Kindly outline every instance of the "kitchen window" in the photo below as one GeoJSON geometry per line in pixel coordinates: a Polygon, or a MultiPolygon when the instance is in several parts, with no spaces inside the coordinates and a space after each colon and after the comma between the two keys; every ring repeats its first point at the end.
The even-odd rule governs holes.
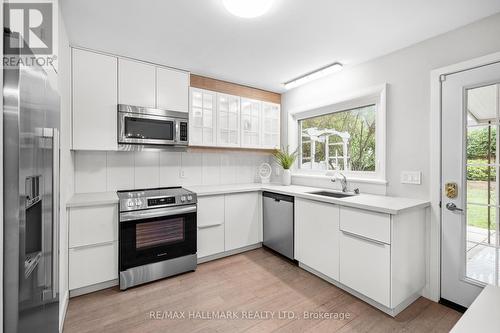
{"type": "Polygon", "coordinates": [[[340,171],[352,178],[372,179],[385,182],[385,88],[377,94],[348,100],[295,114],[295,119],[297,120],[298,150],[297,172],[302,174],[319,175],[328,175],[333,171],[340,171]]]}

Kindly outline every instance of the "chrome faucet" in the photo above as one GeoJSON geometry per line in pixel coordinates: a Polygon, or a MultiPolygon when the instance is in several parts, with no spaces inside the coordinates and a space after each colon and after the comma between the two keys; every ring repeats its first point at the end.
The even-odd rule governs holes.
{"type": "Polygon", "coordinates": [[[341,184],[342,188],[342,192],[347,192],[347,180],[346,176],[342,173],[337,171],[337,173],[336,171],[331,179],[332,182],[336,182],[337,179],[340,179],[341,184]]]}

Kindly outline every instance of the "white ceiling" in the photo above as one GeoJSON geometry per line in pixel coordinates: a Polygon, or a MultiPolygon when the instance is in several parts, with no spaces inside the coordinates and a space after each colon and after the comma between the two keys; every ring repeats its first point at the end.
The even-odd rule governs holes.
{"type": "Polygon", "coordinates": [[[222,0],[64,0],[61,5],[71,44],[132,57],[183,69],[199,74],[279,92],[284,91],[282,83],[310,71],[336,61],[340,61],[348,66],[374,58],[467,24],[500,11],[500,0],[276,0],[270,12],[257,19],[244,19],[232,16],[222,6],[222,0]]]}

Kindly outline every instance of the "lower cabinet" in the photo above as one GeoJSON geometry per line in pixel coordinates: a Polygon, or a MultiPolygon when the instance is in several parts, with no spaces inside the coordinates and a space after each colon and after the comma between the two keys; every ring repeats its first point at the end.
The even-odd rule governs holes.
{"type": "Polygon", "coordinates": [[[116,240],[112,242],[96,245],[73,248],[69,249],[69,289],[72,290],[116,279],[118,278],[118,244],[116,240]]]}
{"type": "Polygon", "coordinates": [[[198,197],[197,220],[198,224],[197,243],[197,250],[198,258],[202,258],[208,256],[224,252],[225,248],[224,236],[225,238],[224,229],[225,212],[224,209],[224,195],[220,196],[198,197]]]}
{"type": "Polygon", "coordinates": [[[343,284],[384,305],[390,308],[390,245],[353,234],[341,231],[340,236],[340,274],[339,281],[343,284]]]}
{"type": "Polygon", "coordinates": [[[295,259],[315,270],[333,279],[338,280],[339,272],[339,243],[338,239],[339,229],[339,207],[332,204],[297,198],[295,200],[295,259]]]}
{"type": "Polygon", "coordinates": [[[109,205],[103,205],[69,208],[68,214],[69,220],[69,237],[68,266],[69,290],[73,290],[117,279],[118,277],[118,204],[111,204],[109,205]]]}
{"type": "Polygon", "coordinates": [[[259,192],[249,192],[247,193],[229,194],[225,196],[225,250],[228,251],[259,243],[261,239],[261,219],[260,200],[261,196],[259,192]]]}

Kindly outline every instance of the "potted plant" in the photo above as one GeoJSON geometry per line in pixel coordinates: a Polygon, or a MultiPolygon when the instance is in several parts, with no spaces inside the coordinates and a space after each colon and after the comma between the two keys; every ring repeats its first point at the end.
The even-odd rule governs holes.
{"type": "Polygon", "coordinates": [[[282,185],[291,185],[291,173],[290,169],[294,162],[297,156],[297,150],[289,154],[288,146],[286,150],[282,149],[278,149],[273,152],[275,162],[283,168],[282,185]]]}

